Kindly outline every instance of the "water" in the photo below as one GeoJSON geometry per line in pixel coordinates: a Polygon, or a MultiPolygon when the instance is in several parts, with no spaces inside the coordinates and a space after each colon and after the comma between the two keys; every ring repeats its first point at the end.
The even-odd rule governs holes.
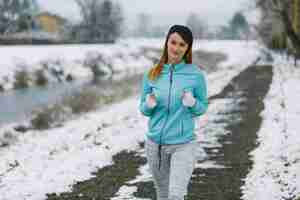
{"type": "Polygon", "coordinates": [[[7,124],[7,123],[23,121],[23,120],[30,119],[32,115],[32,111],[36,110],[45,106],[53,104],[61,101],[64,97],[68,95],[75,94],[80,91],[81,87],[98,87],[97,91],[101,94],[101,92],[112,90],[116,87],[121,87],[117,82],[124,81],[128,84],[132,84],[132,86],[139,84],[140,80],[141,74],[137,73],[129,74],[120,73],[114,75],[111,79],[107,76],[97,80],[97,82],[91,81],[91,78],[83,79],[78,79],[74,81],[70,82],[65,82],[51,83],[46,86],[39,87],[37,86],[33,86],[29,88],[6,91],[0,94],[0,126],[7,124]]]}
{"type": "Polygon", "coordinates": [[[77,80],[72,82],[55,83],[51,83],[46,86],[35,86],[28,88],[24,89],[20,89],[7,91],[0,93],[0,125],[3,125],[7,123],[21,121],[27,119],[31,115],[32,111],[42,107],[46,105],[54,103],[60,100],[67,94],[72,94],[77,91],[83,86],[90,82],[86,80],[77,80]]]}

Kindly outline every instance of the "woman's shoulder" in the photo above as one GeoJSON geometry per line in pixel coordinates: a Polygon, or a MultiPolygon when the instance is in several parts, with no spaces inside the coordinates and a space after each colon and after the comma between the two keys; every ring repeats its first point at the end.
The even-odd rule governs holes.
{"type": "Polygon", "coordinates": [[[154,81],[149,78],[149,76],[152,71],[155,67],[156,66],[152,66],[152,67],[147,68],[144,70],[143,77],[144,80],[150,83],[153,82],[154,84],[154,81]]]}
{"type": "Polygon", "coordinates": [[[205,76],[206,72],[204,70],[204,66],[202,65],[191,63],[193,64],[186,64],[190,66],[188,67],[190,71],[190,72],[198,74],[200,76],[205,76]]]}
{"type": "Polygon", "coordinates": [[[143,75],[145,76],[143,77],[148,77],[149,73],[150,75],[151,69],[152,71],[154,67],[149,67],[145,69],[143,75]]]}

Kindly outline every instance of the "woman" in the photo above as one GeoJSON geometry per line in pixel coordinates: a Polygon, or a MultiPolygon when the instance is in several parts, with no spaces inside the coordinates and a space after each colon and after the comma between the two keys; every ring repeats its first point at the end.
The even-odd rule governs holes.
{"type": "Polygon", "coordinates": [[[193,37],[192,33],[188,27],[180,25],[174,25],[170,29],[167,35],[162,56],[158,64],[145,73],[143,80],[141,98],[139,107],[142,114],[149,117],[148,125],[148,129],[145,146],[147,159],[154,181],[158,200],[183,200],[187,193],[187,187],[193,171],[196,160],[197,137],[194,132],[195,125],[194,118],[205,113],[208,106],[206,82],[203,73],[198,66],[192,64],[192,51],[193,37]]]}

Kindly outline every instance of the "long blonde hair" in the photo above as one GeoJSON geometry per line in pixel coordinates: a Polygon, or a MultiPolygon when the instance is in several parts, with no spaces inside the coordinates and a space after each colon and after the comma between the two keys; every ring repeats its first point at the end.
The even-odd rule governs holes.
{"type": "MultiPolygon", "coordinates": [[[[169,38],[171,34],[168,34],[166,38],[162,55],[158,63],[159,64],[154,65],[149,72],[148,77],[151,80],[155,80],[160,74],[163,68],[163,65],[167,63],[168,61],[168,50],[167,45],[169,38]]],[[[185,63],[190,64],[192,63],[192,43],[190,43],[188,48],[184,56],[183,57],[183,61],[184,59],[185,63]]],[[[177,32],[179,35],[181,34],[177,32]]]]}

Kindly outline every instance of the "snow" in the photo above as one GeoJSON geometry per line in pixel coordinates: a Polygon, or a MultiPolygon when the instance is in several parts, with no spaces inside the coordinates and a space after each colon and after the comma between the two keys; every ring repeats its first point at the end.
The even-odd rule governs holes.
{"type": "Polygon", "coordinates": [[[273,71],[274,75],[270,89],[264,101],[265,108],[261,115],[263,119],[262,125],[257,134],[259,147],[250,153],[255,164],[245,179],[246,182],[243,188],[243,199],[247,200],[254,199],[270,199],[274,200],[289,199],[293,199],[300,196],[300,140],[299,135],[300,107],[298,103],[300,96],[300,87],[294,87],[300,84],[300,67],[295,68],[292,62],[288,62],[278,55],[274,55],[275,59],[273,71]]]}
{"type": "Polygon", "coordinates": [[[145,66],[151,66],[153,62],[143,56],[139,47],[133,44],[131,45],[120,43],[114,44],[101,44],[79,45],[49,45],[27,46],[26,45],[20,46],[0,46],[0,53],[2,56],[0,62],[1,69],[0,72],[0,83],[6,91],[13,88],[14,76],[16,70],[24,69],[30,72],[43,68],[43,64],[47,64],[49,68],[54,69],[57,71],[64,71],[65,77],[69,74],[76,78],[84,78],[92,76],[91,70],[84,65],[84,61],[88,59],[92,55],[102,55],[106,61],[111,61],[114,69],[117,71],[124,71],[128,72],[128,68],[136,73],[142,72],[145,66]],[[118,58],[120,55],[123,59],[118,58]],[[136,54],[136,57],[131,56],[136,54]]]}
{"type": "MultiPolygon", "coordinates": [[[[85,114],[74,120],[65,123],[63,127],[42,131],[35,131],[31,130],[17,137],[18,139],[11,145],[0,149],[0,200],[19,200],[23,199],[34,200],[40,200],[45,199],[47,193],[57,193],[69,191],[73,183],[91,178],[91,172],[108,165],[112,164],[112,155],[126,149],[140,151],[139,142],[144,141],[147,127],[147,118],[141,115],[138,109],[139,96],[134,96],[119,103],[85,114]]],[[[299,138],[296,131],[300,128],[297,124],[300,120],[300,106],[295,102],[300,96],[300,90],[294,85],[299,85],[300,77],[300,69],[293,68],[290,63],[283,60],[277,56],[274,65],[274,76],[270,90],[264,101],[265,108],[261,115],[263,119],[263,123],[258,133],[259,146],[251,154],[255,165],[248,174],[243,187],[243,200],[278,199],[289,196],[289,191],[293,195],[300,195],[300,178],[299,165],[300,155],[299,138]],[[285,167],[284,162],[290,162],[289,166],[285,167]],[[284,101],[285,107],[280,106],[284,101]],[[278,182],[287,183],[287,186],[278,182]]],[[[220,51],[228,55],[228,60],[221,64],[221,70],[207,75],[207,79],[210,96],[219,92],[227,85],[231,78],[240,72],[256,59],[259,54],[260,45],[255,42],[227,41],[200,41],[195,43],[203,50],[220,51]]],[[[0,49],[1,53],[6,52],[11,58],[15,55],[33,56],[28,61],[38,62],[41,57],[51,59],[62,58],[68,60],[80,59],[84,55],[81,51],[87,52],[92,49],[99,49],[99,45],[87,47],[53,47],[44,52],[43,47],[31,48],[15,47],[14,51],[0,49]]],[[[146,47],[156,48],[161,46],[163,40],[128,40],[121,43],[124,47],[122,51],[127,51],[129,47],[135,48],[146,47]]],[[[201,134],[202,127],[198,125],[199,132],[198,141],[204,141],[206,145],[218,146],[216,136],[211,133],[207,135],[201,134]]],[[[123,185],[118,192],[119,197],[111,198],[117,200],[127,197],[133,199],[132,194],[137,189],[123,185]]],[[[147,165],[140,168],[141,175],[131,182],[151,179],[147,165]]],[[[216,101],[209,108],[210,113],[224,108],[225,101],[216,101]]],[[[197,165],[197,167],[223,167],[211,162],[205,162],[197,165]]],[[[0,130],[0,138],[4,131],[14,132],[11,123],[0,130]]],[[[105,46],[102,50],[113,56],[114,47],[105,46]]],[[[217,134],[226,134],[220,123],[219,127],[209,127],[215,129],[217,134]]],[[[126,58],[128,62],[134,64],[136,60],[130,56],[126,58]]],[[[206,156],[199,148],[199,159],[206,156]]],[[[7,65],[12,64],[8,59],[4,59],[7,65]]],[[[207,117],[211,120],[216,116],[212,114],[207,117]]],[[[140,62],[146,64],[146,60],[140,62]]]]}
{"type": "Polygon", "coordinates": [[[136,99],[134,98],[112,106],[111,108],[100,112],[90,113],[78,120],[67,123],[64,128],[58,128],[43,132],[35,131],[31,131],[19,138],[18,144],[14,145],[2,150],[0,154],[3,159],[1,163],[1,170],[7,168],[9,164],[16,160],[20,163],[19,167],[11,172],[9,176],[3,177],[1,185],[1,196],[5,199],[21,199],[22,196],[32,195],[31,199],[44,199],[44,193],[53,191],[60,192],[69,190],[68,185],[73,183],[74,180],[82,180],[91,177],[90,172],[96,169],[96,167],[100,168],[111,163],[112,155],[124,149],[133,149],[137,148],[137,141],[142,139],[143,134],[141,134],[144,128],[141,123],[137,124],[132,122],[124,123],[123,119],[127,116],[127,108],[131,107],[132,116],[138,116],[138,112],[135,108],[136,99]],[[115,108],[120,112],[117,119],[115,115],[115,108]],[[103,124],[110,124],[107,128],[103,128],[103,124]],[[24,187],[24,183],[29,186],[29,182],[31,187],[24,187]],[[85,140],[87,134],[91,135],[85,140]],[[127,127],[132,123],[132,128],[127,127]],[[95,143],[99,144],[100,141],[101,145],[95,145],[95,143]],[[129,130],[131,134],[126,134],[129,130]],[[97,131],[100,126],[101,130],[97,131]],[[106,146],[110,148],[106,150],[106,146]],[[119,144],[122,140],[122,145],[119,144]]]}

